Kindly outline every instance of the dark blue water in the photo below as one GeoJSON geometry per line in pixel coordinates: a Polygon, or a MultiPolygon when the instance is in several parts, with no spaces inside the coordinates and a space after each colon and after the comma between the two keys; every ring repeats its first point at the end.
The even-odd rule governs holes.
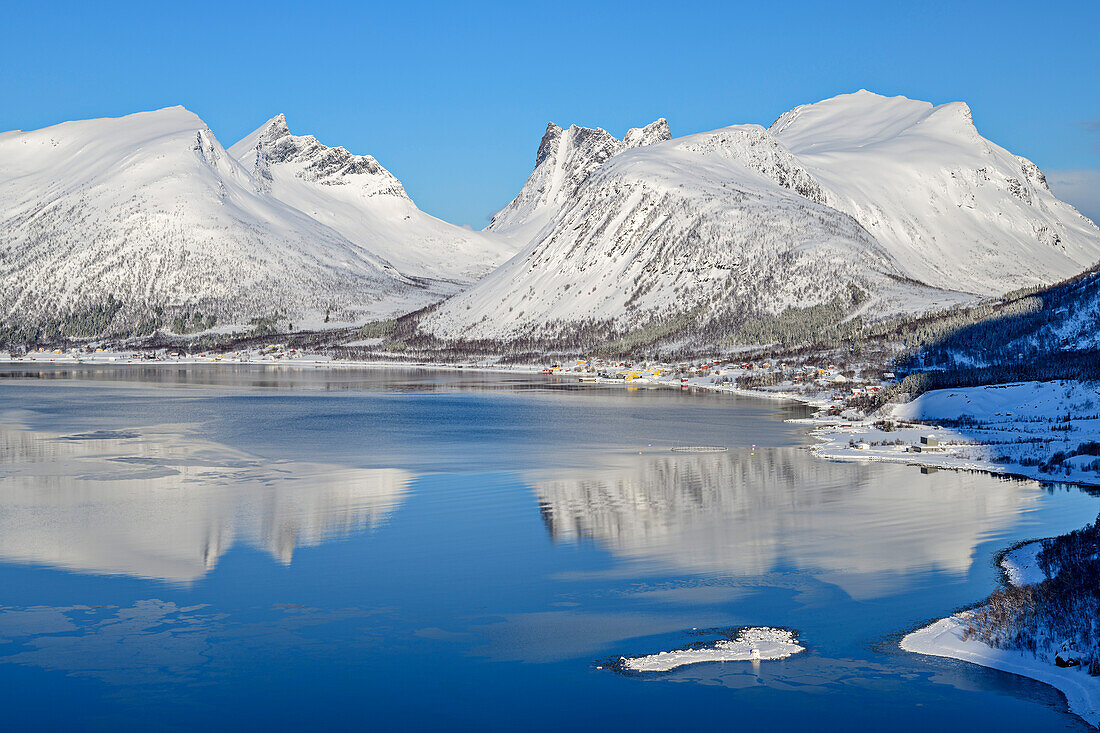
{"type": "Polygon", "coordinates": [[[1098,502],[1082,492],[974,473],[922,473],[909,466],[841,464],[812,458],[804,431],[782,420],[804,413],[780,403],[668,391],[584,388],[535,378],[413,371],[316,372],[143,368],[0,372],[0,695],[4,730],[664,730],[766,727],[772,730],[1084,730],[1057,692],[1028,680],[948,660],[907,655],[896,648],[899,634],[987,595],[999,580],[992,555],[1017,540],[1063,532],[1094,519],[1098,502]],[[744,624],[794,627],[808,651],[783,661],[697,665],[656,676],[623,676],[606,667],[608,658],[677,648],[744,624]],[[675,445],[728,445],[726,454],[673,453],[675,445]]]}

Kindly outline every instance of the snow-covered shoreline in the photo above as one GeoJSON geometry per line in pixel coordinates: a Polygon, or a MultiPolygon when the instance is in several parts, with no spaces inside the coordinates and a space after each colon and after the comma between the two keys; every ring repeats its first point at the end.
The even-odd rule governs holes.
{"type": "Polygon", "coordinates": [[[820,441],[812,450],[821,457],[836,460],[879,461],[898,462],[932,468],[976,470],[1046,481],[1100,486],[1100,388],[1099,384],[1088,382],[1052,381],[946,389],[929,392],[908,403],[883,407],[875,419],[851,420],[843,425],[821,424],[811,434],[820,441]],[[936,445],[915,450],[925,436],[933,436],[936,445]],[[952,427],[938,426],[937,422],[949,423],[952,427]]]}
{"type": "MultiPolygon", "coordinates": [[[[1025,651],[995,648],[965,633],[972,611],[963,611],[907,634],[900,642],[900,648],[909,652],[955,659],[1027,677],[1055,687],[1065,695],[1070,710],[1094,726],[1100,726],[1100,678],[1089,675],[1081,666],[1059,667],[1051,659],[1044,659],[1025,651]]],[[[1024,543],[1005,552],[1000,559],[1008,583],[1017,586],[1030,585],[1046,580],[1047,576],[1036,562],[1036,556],[1043,546],[1042,539],[1024,543]]]]}
{"type": "Polygon", "coordinates": [[[1016,586],[1028,585],[1043,582],[1047,577],[1038,564],[1037,557],[1043,546],[1043,540],[1035,540],[1018,545],[1003,553],[999,562],[1009,583],[1016,586]]]}
{"type": "Polygon", "coordinates": [[[134,366],[157,367],[202,366],[235,367],[241,366],[272,367],[295,369],[415,369],[441,371],[529,374],[539,372],[539,367],[532,365],[503,366],[495,365],[466,365],[377,360],[365,361],[338,359],[313,355],[279,359],[262,357],[241,359],[232,356],[222,355],[201,358],[187,357],[148,360],[115,354],[108,356],[88,354],[75,357],[68,355],[38,354],[15,358],[0,353],[0,366],[134,366]]]}
{"type": "Polygon", "coordinates": [[[1059,667],[1050,662],[1045,662],[1026,652],[993,648],[975,639],[963,640],[967,612],[962,612],[905,635],[900,644],[901,648],[908,652],[955,659],[1030,678],[1052,686],[1064,694],[1070,710],[1094,726],[1100,725],[1100,678],[1092,677],[1079,667],[1059,667]]]}

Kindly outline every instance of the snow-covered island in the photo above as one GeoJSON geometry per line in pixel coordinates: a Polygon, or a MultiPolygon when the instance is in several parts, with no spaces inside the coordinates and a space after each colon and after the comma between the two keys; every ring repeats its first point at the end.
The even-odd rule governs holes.
{"type": "Polygon", "coordinates": [[[637,657],[620,657],[619,664],[621,669],[632,672],[667,672],[682,666],[706,662],[754,661],[784,659],[805,650],[792,631],[768,627],[751,627],[740,630],[734,638],[721,640],[711,645],[656,653],[637,657]]]}

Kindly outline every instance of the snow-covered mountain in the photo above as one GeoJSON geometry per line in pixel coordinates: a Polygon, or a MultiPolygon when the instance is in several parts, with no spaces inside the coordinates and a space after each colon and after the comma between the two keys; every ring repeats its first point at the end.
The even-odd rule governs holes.
{"type": "Polygon", "coordinates": [[[188,329],[236,325],[273,316],[310,326],[329,313],[335,322],[359,322],[408,312],[453,296],[419,321],[421,330],[442,338],[565,340],[583,333],[595,341],[618,337],[727,343],[751,326],[764,339],[797,307],[800,324],[823,325],[857,314],[874,317],[922,311],[1071,277],[1100,260],[1100,229],[1050,192],[1038,167],[979,136],[966,105],[928,103],[862,91],[790,110],[769,128],[745,124],[673,139],[663,118],[617,138],[602,129],[547,126],[530,176],[517,197],[480,233],[450,225],[417,209],[398,180],[375,159],[293,134],[280,114],[226,151],[200,119],[182,107],[0,134],[0,329],[42,325],[66,333],[132,332],[186,321],[188,329]]]}
{"type": "Polygon", "coordinates": [[[250,170],[227,152],[198,117],[181,106],[117,118],[69,122],[35,131],[0,133],[0,324],[59,324],[81,333],[142,328],[156,317],[162,326],[183,315],[190,324],[240,324],[278,314],[301,324],[330,311],[334,320],[355,322],[407,312],[445,297],[507,255],[506,245],[492,245],[492,238],[439,222],[416,209],[397,180],[373,160],[283,135],[269,151],[262,134],[251,136],[254,168],[250,170]],[[439,255],[435,263],[422,261],[429,246],[439,255]]]}
{"type": "Polygon", "coordinates": [[[793,109],[778,118],[768,130],[797,157],[825,190],[825,203],[854,217],[880,242],[909,277],[939,287],[985,295],[997,295],[1013,289],[1056,282],[1079,272],[1100,260],[1100,234],[1095,225],[1052,194],[1038,166],[979,136],[968,105],[958,102],[937,105],[900,97],[887,98],[864,90],[793,109]]]}
{"type": "Polygon", "coordinates": [[[406,193],[400,181],[369,155],[353,155],[342,147],[327,147],[311,136],[291,135],[284,116],[280,114],[231,147],[228,152],[253,175],[258,190],[304,213],[336,231],[355,244],[380,256],[406,276],[471,284],[515,254],[516,247],[503,237],[469,230],[444,222],[418,209],[406,193]]]}
{"type": "Polygon", "coordinates": [[[707,333],[711,339],[727,337],[744,318],[773,317],[792,307],[830,306],[831,317],[915,312],[1068,277],[1100,259],[1100,229],[1050,193],[1038,168],[979,137],[963,104],[941,106],[861,92],[794,109],[770,127],[739,125],[671,140],[654,126],[626,137],[651,143],[633,147],[599,131],[548,129],[533,173],[517,198],[494,219],[490,229],[530,235],[528,247],[477,285],[442,304],[420,322],[425,331],[444,338],[553,340],[574,334],[707,333]]]}

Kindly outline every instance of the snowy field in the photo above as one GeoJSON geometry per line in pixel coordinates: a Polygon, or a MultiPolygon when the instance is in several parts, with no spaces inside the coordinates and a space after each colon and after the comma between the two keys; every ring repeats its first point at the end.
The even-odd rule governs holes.
{"type": "Polygon", "coordinates": [[[1027,476],[1041,480],[1100,485],[1100,384],[1089,382],[1033,382],[938,390],[927,393],[908,403],[885,408],[873,419],[823,427],[814,433],[822,442],[815,450],[822,457],[845,460],[887,460],[941,468],[976,469],[1027,476]],[[914,451],[922,436],[934,436],[937,445],[914,451]],[[910,421],[924,423],[909,427],[910,421]]]}

